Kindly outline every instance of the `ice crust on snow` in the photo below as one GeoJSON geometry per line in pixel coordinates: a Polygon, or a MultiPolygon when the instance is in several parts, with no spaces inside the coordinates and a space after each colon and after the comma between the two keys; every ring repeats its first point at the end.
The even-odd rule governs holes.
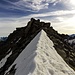
{"type": "Polygon", "coordinates": [[[15,68],[16,70],[15,74],[13,75],[75,75],[75,73],[73,69],[69,67],[65,61],[63,59],[57,52],[53,46],[54,46],[53,42],[48,38],[45,32],[45,31],[42,30],[42,31],[37,34],[37,35],[27,46],[16,59],[14,62],[5,73],[5,75],[7,74],[12,67],[12,66],[16,64],[15,68]]]}

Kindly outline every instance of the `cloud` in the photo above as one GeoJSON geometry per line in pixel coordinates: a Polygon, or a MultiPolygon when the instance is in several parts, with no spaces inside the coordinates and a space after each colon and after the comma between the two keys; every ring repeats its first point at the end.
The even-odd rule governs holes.
{"type": "Polygon", "coordinates": [[[50,4],[51,3],[55,4],[54,5],[60,1],[61,0],[36,0],[38,1],[34,0],[18,0],[17,2],[13,2],[9,0],[5,1],[7,0],[3,0],[6,2],[12,5],[7,7],[10,9],[17,9],[25,11],[33,11],[31,12],[35,11],[35,12],[40,10],[43,9],[48,9],[48,8],[50,4]],[[28,9],[29,10],[26,9],[27,7],[28,9]]]}
{"type": "Polygon", "coordinates": [[[3,15],[0,15],[1,18],[3,16],[3,18],[6,14],[6,17],[11,17],[11,16],[15,17],[28,15],[38,13],[49,12],[51,12],[56,11],[54,12],[61,10],[59,11],[64,10],[62,11],[67,10],[71,10],[75,7],[71,6],[74,5],[73,2],[74,4],[73,0],[72,1],[70,0],[65,0],[67,1],[63,0],[36,0],[38,1],[34,0],[1,0],[0,3],[0,14],[4,13],[3,14],[3,15]]]}
{"type": "Polygon", "coordinates": [[[31,12],[37,12],[43,9],[48,9],[48,10],[53,8],[53,9],[57,9],[58,8],[58,10],[60,10],[59,8],[61,8],[61,10],[63,10],[63,8],[65,9],[65,8],[68,8],[70,9],[73,8],[72,5],[75,5],[74,0],[67,0],[65,1],[65,0],[37,0],[37,1],[36,0],[17,0],[15,1],[15,0],[3,0],[4,1],[4,5],[3,5],[3,2],[0,1],[1,3],[0,3],[0,7],[5,8],[5,9],[14,10],[16,9],[21,11],[31,11],[31,12]],[[1,3],[2,3],[2,4],[1,3]]]}
{"type": "Polygon", "coordinates": [[[67,17],[69,16],[70,18],[70,15],[75,15],[75,10],[70,11],[68,10],[64,10],[66,11],[62,10],[60,11],[56,11],[43,13],[35,14],[31,14],[27,16],[23,17],[23,19],[27,18],[31,18],[34,17],[35,18],[44,17],[42,18],[47,17],[45,18],[50,17],[48,18],[52,17],[50,18],[55,17],[53,18],[60,17],[64,17],[62,16],[67,17]]]}
{"type": "Polygon", "coordinates": [[[71,9],[73,4],[74,5],[75,5],[74,0],[65,0],[67,1],[63,0],[36,0],[38,1],[34,0],[18,0],[15,2],[13,2],[9,0],[6,1],[6,0],[3,1],[10,3],[8,4],[12,4],[12,8],[11,5],[9,8],[17,9],[25,11],[27,10],[28,11],[36,11],[34,12],[38,11],[37,12],[43,9],[49,9],[51,7],[52,9],[54,5],[55,7],[53,8],[58,7],[59,9],[60,6],[62,10],[64,8],[65,9],[66,8],[71,9]],[[27,7],[28,9],[29,10],[26,9],[27,7]],[[62,8],[61,6],[62,4],[62,8]],[[59,7],[58,6],[59,4],[59,7]]]}

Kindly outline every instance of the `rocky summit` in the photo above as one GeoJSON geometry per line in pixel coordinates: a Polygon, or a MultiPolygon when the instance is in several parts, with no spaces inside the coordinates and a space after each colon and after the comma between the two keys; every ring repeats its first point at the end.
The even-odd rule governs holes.
{"type": "MultiPolygon", "coordinates": [[[[6,72],[14,62],[16,59],[27,46],[35,37],[41,30],[44,30],[50,40],[52,40],[52,41],[54,45],[53,47],[55,48],[57,52],[64,60],[74,71],[75,69],[75,51],[73,47],[68,44],[69,43],[65,41],[65,38],[69,36],[68,35],[62,34],[60,34],[56,31],[55,31],[51,25],[51,23],[40,22],[39,18],[38,20],[33,19],[35,18],[30,18],[32,19],[28,22],[27,26],[19,28],[15,28],[17,29],[11,33],[5,41],[1,41],[0,44],[0,75],[15,75],[16,70],[15,68],[16,64],[12,66],[12,67],[8,73],[6,73],[6,72]]],[[[28,74],[23,74],[26,75],[28,74]]]]}

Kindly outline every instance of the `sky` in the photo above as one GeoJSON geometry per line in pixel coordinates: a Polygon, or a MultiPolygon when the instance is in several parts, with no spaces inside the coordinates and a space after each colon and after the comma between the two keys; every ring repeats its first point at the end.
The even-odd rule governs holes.
{"type": "Polygon", "coordinates": [[[7,36],[11,33],[17,28],[15,27],[19,27],[26,26],[28,21],[30,20],[30,18],[41,19],[41,21],[50,22],[51,22],[51,26],[60,33],[63,34],[61,33],[68,34],[75,34],[75,1],[73,0],[0,0],[0,36],[7,36]]]}

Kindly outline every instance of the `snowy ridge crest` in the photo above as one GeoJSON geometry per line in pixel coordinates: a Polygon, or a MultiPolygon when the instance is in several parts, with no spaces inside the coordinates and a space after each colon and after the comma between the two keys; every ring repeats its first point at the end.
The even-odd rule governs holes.
{"type": "Polygon", "coordinates": [[[70,68],[62,58],[57,52],[53,46],[54,46],[53,42],[47,37],[47,35],[43,29],[42,31],[37,34],[37,35],[27,46],[16,59],[14,62],[5,73],[5,75],[7,75],[13,66],[14,65],[16,64],[15,68],[16,70],[14,74],[15,75],[75,75],[75,74],[74,70],[70,68]]]}

